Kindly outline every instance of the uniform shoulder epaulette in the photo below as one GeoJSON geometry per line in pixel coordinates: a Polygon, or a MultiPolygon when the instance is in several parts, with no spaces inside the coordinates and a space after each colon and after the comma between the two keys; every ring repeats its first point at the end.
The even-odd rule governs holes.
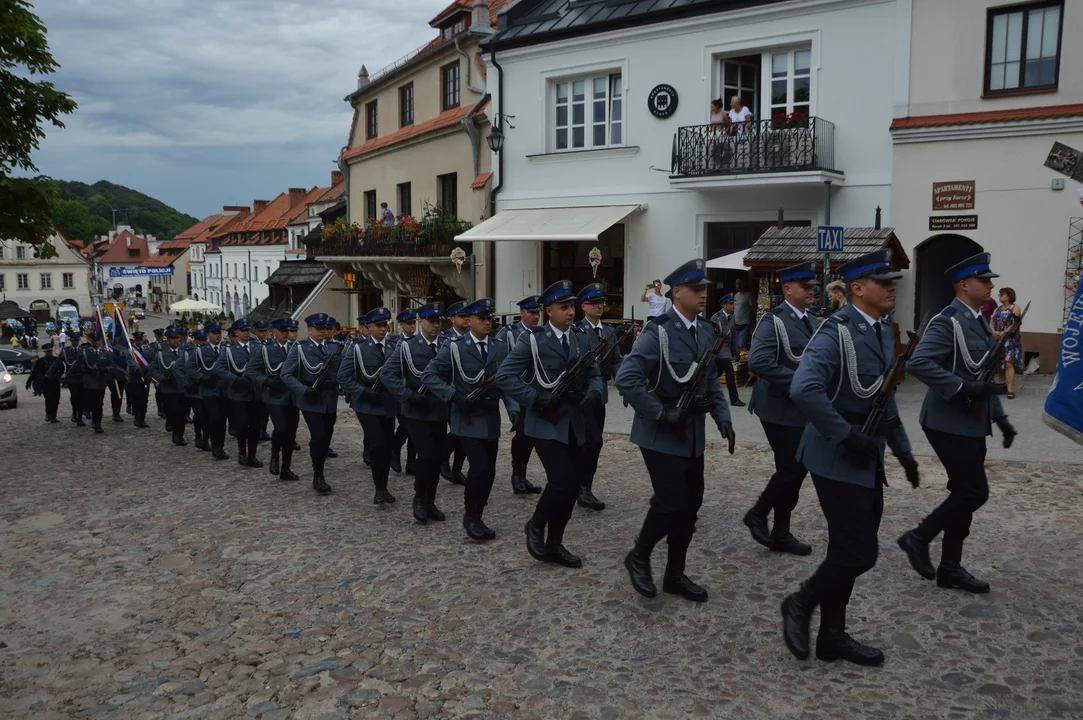
{"type": "Polygon", "coordinates": [[[651,324],[659,325],[663,325],[672,322],[671,316],[667,313],[660,316],[652,320],[651,324]]]}
{"type": "Polygon", "coordinates": [[[951,317],[955,315],[959,309],[952,305],[947,307],[942,311],[941,311],[940,315],[946,317],[951,317]]]}
{"type": "Polygon", "coordinates": [[[768,311],[768,314],[772,314],[780,317],[784,314],[785,310],[785,306],[780,304],[768,311]]]}
{"type": "Polygon", "coordinates": [[[468,335],[469,334],[465,333],[464,334],[451,338],[452,342],[465,342],[468,335]]]}
{"type": "Polygon", "coordinates": [[[574,324],[571,328],[572,330],[581,334],[585,334],[586,330],[579,325],[578,324],[574,324]]]}
{"type": "Polygon", "coordinates": [[[506,344],[506,340],[503,339],[498,337],[492,336],[491,335],[490,340],[494,342],[498,342],[506,344]]]}
{"type": "Polygon", "coordinates": [[[542,325],[538,325],[533,328],[526,329],[526,331],[532,334],[543,333],[546,326],[542,325]]]}
{"type": "Polygon", "coordinates": [[[845,323],[849,321],[849,317],[844,313],[840,312],[836,312],[829,316],[825,322],[834,321],[837,323],[845,323]]]}
{"type": "Polygon", "coordinates": [[[711,324],[711,320],[705,315],[698,315],[696,319],[697,321],[702,322],[707,324],[711,324]]]}

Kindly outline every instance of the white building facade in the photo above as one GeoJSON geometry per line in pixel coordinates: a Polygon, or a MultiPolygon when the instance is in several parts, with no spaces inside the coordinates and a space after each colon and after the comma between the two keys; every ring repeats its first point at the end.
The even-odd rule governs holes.
{"type": "Polygon", "coordinates": [[[74,305],[83,316],[91,312],[90,284],[91,276],[91,264],[57,232],[46,241],[56,250],[56,257],[41,259],[35,257],[34,247],[14,241],[0,239],[0,298],[13,301],[33,314],[40,323],[55,315],[59,305],[74,305]]]}
{"type": "Polygon", "coordinates": [[[892,214],[898,235],[915,265],[900,284],[897,316],[912,322],[943,307],[953,295],[943,270],[977,252],[991,251],[996,286],[1013,288],[1020,306],[1031,303],[1022,336],[1024,355],[1036,353],[1043,372],[1054,371],[1066,303],[1078,279],[1083,211],[1080,207],[1083,167],[1083,2],[1035,2],[1007,5],[996,0],[912,0],[908,104],[897,107],[891,133],[894,144],[892,214]],[[1075,150],[1065,154],[1061,173],[1045,165],[1055,142],[1075,150]]]}
{"type": "MultiPolygon", "coordinates": [[[[558,279],[603,283],[614,303],[609,312],[644,317],[646,308],[639,299],[645,285],[693,257],[713,258],[746,249],[783,211],[787,224],[871,226],[878,206],[889,225],[892,146],[889,130],[895,105],[904,101],[909,87],[895,69],[907,54],[910,2],[886,0],[807,0],[800,2],[763,2],[724,13],[708,2],[685,4],[681,13],[653,12],[630,16],[627,3],[610,2],[594,16],[606,22],[604,32],[595,31],[592,20],[576,31],[574,22],[555,40],[523,29],[535,27],[533,13],[552,10],[552,4],[521,0],[502,14],[500,30],[486,45],[491,116],[503,127],[504,147],[494,160],[497,214],[461,238],[495,242],[496,302],[500,312],[514,311],[514,302],[558,279]],[[740,126],[711,125],[711,100],[736,96],[752,111],[753,122],[740,126]],[[602,252],[596,275],[589,259],[594,247],[602,252]]],[[[734,275],[722,273],[716,282],[732,291],[734,275]]],[[[576,10],[571,1],[558,14],[576,10]]]]}
{"type": "Polygon", "coordinates": [[[203,266],[206,300],[223,308],[226,313],[230,310],[225,307],[223,300],[222,267],[222,256],[220,251],[206,251],[203,255],[203,266]]]}

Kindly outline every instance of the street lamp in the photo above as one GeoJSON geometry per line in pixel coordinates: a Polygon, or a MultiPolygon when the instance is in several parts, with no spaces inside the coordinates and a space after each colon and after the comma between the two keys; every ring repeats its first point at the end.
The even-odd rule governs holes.
{"type": "Polygon", "coordinates": [[[505,136],[502,130],[502,120],[509,128],[514,129],[514,126],[509,121],[515,117],[498,113],[494,119],[495,123],[486,139],[487,144],[492,152],[499,153],[502,151],[505,136]]]}

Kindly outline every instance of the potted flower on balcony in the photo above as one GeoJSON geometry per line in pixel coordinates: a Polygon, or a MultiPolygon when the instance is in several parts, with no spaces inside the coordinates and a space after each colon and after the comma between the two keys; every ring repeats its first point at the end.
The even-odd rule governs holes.
{"type": "Polygon", "coordinates": [[[809,118],[805,113],[798,111],[793,111],[788,117],[788,126],[792,128],[799,128],[804,129],[809,127],[809,118]]]}
{"type": "Polygon", "coordinates": [[[771,119],[771,130],[781,130],[789,127],[789,116],[784,112],[774,113],[771,119]]]}

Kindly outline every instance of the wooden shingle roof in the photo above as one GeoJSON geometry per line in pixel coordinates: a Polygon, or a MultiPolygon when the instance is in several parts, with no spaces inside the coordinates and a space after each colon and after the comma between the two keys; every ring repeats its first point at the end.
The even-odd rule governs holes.
{"type": "MultiPolygon", "coordinates": [[[[744,258],[745,265],[755,269],[758,265],[762,269],[784,267],[806,261],[822,261],[822,254],[816,251],[817,227],[772,227],[763,233],[750,248],[744,258]]],[[[830,254],[831,266],[835,267],[859,256],[883,248],[892,249],[892,264],[897,269],[908,269],[911,264],[892,227],[875,228],[871,227],[846,227],[844,231],[844,252],[830,254]]]]}

